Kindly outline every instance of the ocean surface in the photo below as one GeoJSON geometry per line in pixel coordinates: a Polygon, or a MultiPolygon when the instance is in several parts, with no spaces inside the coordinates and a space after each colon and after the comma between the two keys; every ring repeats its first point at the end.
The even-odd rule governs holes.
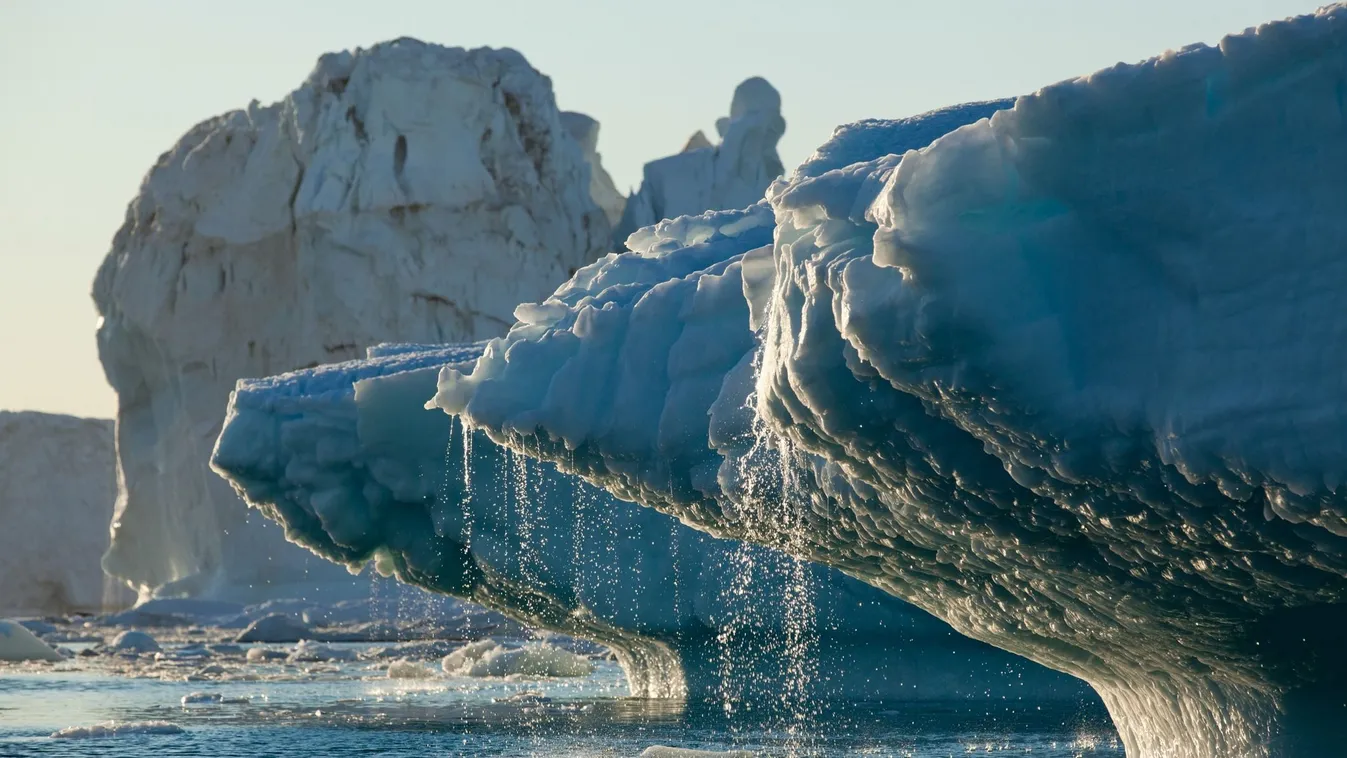
{"type": "MultiPolygon", "coordinates": [[[[1123,755],[1120,744],[1098,705],[1014,703],[985,700],[922,704],[869,702],[813,708],[807,716],[737,711],[731,719],[720,707],[628,699],[622,672],[615,662],[599,660],[594,674],[582,678],[500,679],[444,676],[434,661],[423,662],[433,679],[388,678],[386,661],[248,662],[238,655],[229,660],[156,663],[147,655],[139,663],[101,655],[54,664],[9,664],[0,669],[0,756],[307,756],[636,756],[653,744],[718,751],[747,750],[770,756],[958,756],[993,753],[1053,757],[1123,755]],[[111,722],[123,725],[162,721],[182,731],[168,734],[131,732],[77,739],[52,738],[56,731],[111,722]],[[218,665],[210,680],[182,671],[209,671],[218,665]]],[[[329,645],[363,655],[371,644],[329,645]]],[[[165,645],[166,656],[173,656],[175,646],[165,645]]]]}

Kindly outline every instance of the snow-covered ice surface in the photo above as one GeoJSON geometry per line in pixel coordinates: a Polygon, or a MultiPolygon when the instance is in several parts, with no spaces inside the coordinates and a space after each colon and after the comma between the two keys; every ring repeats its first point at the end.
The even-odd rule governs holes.
{"type": "Polygon", "coordinates": [[[463,341],[499,335],[508,327],[515,304],[543,297],[575,270],[608,250],[611,225],[589,194],[591,175],[582,149],[563,126],[549,81],[514,50],[451,49],[403,38],[362,50],[324,55],[300,87],[274,105],[252,104],[196,125],[151,168],[97,276],[93,294],[102,319],[97,338],[102,362],[119,402],[117,433],[121,484],[106,569],[146,593],[208,595],[248,600],[284,596],[283,584],[350,584],[334,567],[286,544],[278,529],[249,513],[206,464],[235,381],[353,357],[380,341],[463,341]]]}
{"type": "Polygon", "coordinates": [[[717,534],[762,541],[843,569],[940,616],[961,631],[1087,680],[1101,693],[1133,757],[1316,756],[1339,754],[1347,740],[1347,604],[1346,397],[1343,393],[1347,229],[1341,209],[1347,182],[1347,8],[1332,8],[1046,88],[912,153],[860,158],[849,146],[899,138],[873,121],[853,126],[752,210],[661,223],[624,255],[587,267],[543,305],[520,308],[520,322],[468,370],[445,368],[436,402],[506,444],[717,534]]]}
{"type": "Polygon", "coordinates": [[[98,560],[109,544],[108,527],[116,494],[112,421],[42,413],[0,411],[0,614],[38,614],[100,611],[104,601],[104,575],[98,560]]]}
{"type": "MultiPolygon", "coordinates": [[[[407,582],[482,604],[534,626],[600,642],[617,653],[634,695],[799,705],[814,699],[878,698],[902,700],[957,698],[1072,700],[1092,697],[1080,683],[961,637],[927,614],[838,572],[789,560],[777,552],[708,537],[663,514],[627,503],[557,473],[555,468],[504,452],[481,433],[470,433],[441,413],[423,407],[435,391],[439,368],[448,362],[466,369],[483,346],[383,345],[368,359],[239,383],[213,461],[248,501],[285,526],[288,538],[355,569],[368,563],[407,582]]],[[[757,244],[771,241],[761,226],[744,231],[757,244]]]]}
{"type": "Polygon", "coordinates": [[[628,199],[620,222],[614,226],[614,248],[622,251],[630,233],[665,219],[714,210],[741,208],[758,201],[769,184],[784,172],[776,146],[785,129],[780,94],[764,79],[754,76],[738,85],[732,99],[730,116],[716,121],[720,142],[713,146],[700,131],[694,134],[682,152],[645,164],[641,187],[628,199]]]}

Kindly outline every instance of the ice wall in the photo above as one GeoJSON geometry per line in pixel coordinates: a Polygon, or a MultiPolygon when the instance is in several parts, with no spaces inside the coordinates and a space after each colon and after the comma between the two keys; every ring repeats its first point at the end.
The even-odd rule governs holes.
{"type": "Polygon", "coordinates": [[[286,545],[279,530],[254,517],[207,465],[235,381],[361,355],[365,347],[385,340],[466,341],[504,333],[516,303],[537,299],[608,248],[609,223],[589,195],[590,175],[582,150],[562,125],[549,81],[512,50],[451,49],[402,38],[364,50],[324,55],[306,81],[279,103],[234,111],[194,126],[149,172],[94,282],[94,297],[102,318],[97,338],[105,371],[119,398],[117,435],[121,486],[105,568],[140,590],[253,598],[273,597],[280,583],[346,581],[330,565],[286,545]]]}
{"type": "MultiPolygon", "coordinates": [[[[470,372],[445,368],[436,401],[505,443],[714,532],[769,542],[843,569],[939,615],[960,631],[1084,678],[1103,696],[1132,757],[1331,756],[1347,745],[1347,660],[1341,640],[1347,620],[1347,504],[1342,493],[1346,408],[1342,391],[1346,232],[1340,207],[1347,192],[1347,8],[1334,6],[1309,15],[1051,86],[920,150],[849,165],[847,146],[824,146],[821,163],[771,187],[767,204],[745,213],[682,220],[656,231],[641,255],[610,259],[584,270],[543,305],[526,309],[506,340],[492,343],[470,372]],[[774,225],[772,244],[737,243],[747,225],[774,225]],[[753,483],[775,464],[787,492],[753,483]]],[[[839,136],[853,146],[878,126],[862,124],[839,136]]]]}
{"type": "Polygon", "coordinates": [[[738,85],[733,96],[730,116],[716,121],[721,142],[713,147],[700,131],[693,135],[682,152],[645,164],[641,187],[628,200],[620,222],[615,225],[614,248],[622,251],[630,233],[664,219],[714,210],[741,208],[757,202],[769,184],[784,171],[775,147],[785,130],[780,94],[764,79],[754,76],[738,85]]]}
{"type": "Polygon", "coordinates": [[[424,407],[446,362],[465,368],[482,350],[476,347],[382,346],[366,361],[334,365],[240,384],[212,461],[250,503],[284,526],[289,538],[330,559],[358,568],[369,562],[407,582],[498,609],[528,624],[602,642],[617,652],[635,696],[722,700],[738,705],[805,707],[820,698],[881,698],[907,700],[1046,699],[1077,698],[1088,692],[1082,683],[962,637],[933,617],[839,572],[790,560],[778,552],[708,537],[663,514],[622,501],[556,472],[554,467],[502,450],[483,435],[424,407]]]}
{"type": "Polygon", "coordinates": [[[30,615],[101,611],[104,599],[104,575],[98,560],[109,544],[109,525],[116,491],[112,421],[42,413],[0,411],[0,615],[30,615]]]}

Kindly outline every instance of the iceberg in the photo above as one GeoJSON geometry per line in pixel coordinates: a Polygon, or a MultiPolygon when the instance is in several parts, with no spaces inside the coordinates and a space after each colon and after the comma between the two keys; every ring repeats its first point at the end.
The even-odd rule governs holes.
{"type": "Polygon", "coordinates": [[[499,443],[718,535],[761,542],[839,568],[942,618],[960,632],[1087,680],[1103,698],[1131,757],[1331,756],[1346,744],[1347,500],[1343,499],[1347,404],[1342,391],[1346,229],[1340,209],[1347,185],[1347,7],[1337,6],[1051,86],[905,153],[859,153],[894,137],[875,122],[853,125],[750,210],[680,219],[642,230],[631,253],[593,263],[540,305],[520,308],[520,321],[471,365],[443,368],[435,403],[499,443]]]}
{"type": "MultiPolygon", "coordinates": [[[[284,527],[287,538],[356,572],[368,564],[403,581],[492,608],[532,626],[602,643],[615,652],[634,696],[762,703],[815,698],[954,699],[1072,699],[1090,695],[1082,683],[962,637],[928,614],[834,570],[798,563],[774,551],[710,537],[669,516],[626,502],[507,450],[424,404],[435,392],[440,368],[447,363],[466,369],[483,351],[482,343],[463,345],[384,345],[370,349],[370,358],[239,383],[212,461],[245,500],[284,527]]],[[[493,643],[483,642],[454,653],[453,670],[464,668],[466,655],[485,652],[493,643]]],[[[771,240],[763,226],[745,230],[755,244],[771,240]]]]}
{"type": "Polygon", "coordinates": [[[716,127],[722,141],[714,147],[701,131],[695,133],[681,152],[646,164],[640,189],[627,200],[620,222],[614,226],[614,249],[623,250],[631,233],[665,219],[714,210],[742,208],[758,201],[769,184],[784,172],[776,147],[785,129],[779,93],[762,77],[751,77],[737,86],[732,99],[730,116],[717,120],[716,127]]]}
{"type": "Polygon", "coordinates": [[[102,611],[105,600],[104,576],[98,558],[109,546],[108,526],[116,495],[112,421],[43,413],[0,411],[0,540],[0,614],[10,615],[87,613],[102,611]]]}
{"type": "Polygon", "coordinates": [[[389,340],[446,342],[502,335],[518,302],[541,299],[575,270],[608,251],[610,224],[590,194],[591,172],[583,150],[564,127],[549,81],[514,50],[446,48],[404,38],[365,49],[324,55],[304,82],[280,102],[233,111],[196,125],[146,175],[94,283],[100,359],[118,398],[116,435],[120,486],[104,568],[146,596],[214,597],[249,602],[328,590],[351,594],[351,579],[329,564],[284,543],[280,530],[250,513],[207,465],[235,381],[360,356],[366,347],[389,340]]]}

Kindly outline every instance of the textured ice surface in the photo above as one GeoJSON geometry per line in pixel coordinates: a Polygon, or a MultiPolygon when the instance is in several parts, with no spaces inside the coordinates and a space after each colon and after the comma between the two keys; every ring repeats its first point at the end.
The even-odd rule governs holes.
{"type": "Polygon", "coordinates": [[[98,559],[108,546],[108,523],[112,515],[116,489],[112,421],[41,413],[0,411],[0,613],[20,615],[100,611],[104,600],[104,575],[98,559]]]}
{"type": "Polygon", "coordinates": [[[764,78],[752,77],[735,88],[730,116],[716,121],[721,142],[713,147],[701,132],[696,133],[682,152],[645,164],[641,188],[627,200],[624,213],[614,232],[615,249],[621,250],[631,233],[662,220],[712,210],[740,208],[758,201],[769,184],[784,171],[775,147],[785,129],[780,95],[764,78]]]}
{"type": "Polygon", "coordinates": [[[277,529],[254,517],[206,466],[234,381],[352,357],[380,341],[462,341],[503,334],[516,304],[545,296],[573,271],[609,249],[609,223],[590,196],[590,171],[581,148],[562,125],[549,81],[513,50],[454,50],[403,38],[364,50],[324,55],[306,81],[283,100],[267,107],[255,103],[199,124],[163,155],[144,180],[95,282],[94,297],[102,318],[97,338],[105,371],[118,396],[118,450],[122,486],[106,568],[142,591],[261,599],[287,592],[284,583],[351,583],[331,566],[285,544],[277,529]]]}
{"type": "MultiPolygon", "coordinates": [[[[1343,497],[1347,402],[1343,393],[1347,230],[1341,208],[1347,193],[1347,10],[1334,6],[1316,13],[1045,88],[918,151],[856,163],[859,153],[826,145],[809,168],[769,189],[767,210],[679,220],[649,233],[640,255],[611,258],[583,270],[549,301],[526,309],[506,340],[491,343],[470,372],[445,368],[436,402],[505,443],[716,533],[764,541],[843,569],[943,617],[958,630],[1089,680],[1107,703],[1131,756],[1329,756],[1346,744],[1347,504],[1343,497]],[[736,226],[760,212],[775,225],[774,238],[757,249],[736,226]]],[[[854,144],[900,142],[943,112],[893,128],[869,121],[838,133],[854,144]]]]}
{"type": "MultiPolygon", "coordinates": [[[[775,698],[799,684],[799,696],[920,698],[1069,698],[1082,696],[1081,684],[960,637],[932,617],[838,572],[797,564],[774,552],[708,537],[660,513],[625,503],[525,458],[505,453],[480,432],[469,434],[442,413],[425,409],[443,364],[467,367],[483,346],[383,345],[370,350],[372,358],[239,384],[213,462],[251,503],[285,526],[289,538],[333,560],[357,567],[369,563],[408,582],[480,603],[540,627],[601,642],[616,651],[635,695],[775,698]]],[[[761,208],[755,218],[730,213],[753,244],[769,242],[770,218],[761,208]]]]}

